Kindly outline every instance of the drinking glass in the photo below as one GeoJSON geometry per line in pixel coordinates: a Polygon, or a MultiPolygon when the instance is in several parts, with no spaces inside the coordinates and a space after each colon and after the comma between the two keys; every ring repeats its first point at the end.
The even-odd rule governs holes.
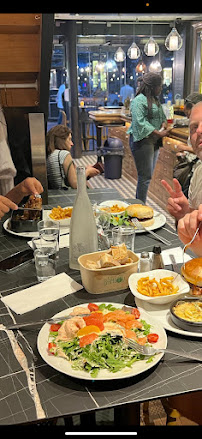
{"type": "Polygon", "coordinates": [[[114,227],[112,230],[113,241],[113,245],[119,245],[123,243],[125,243],[126,246],[128,250],[130,250],[134,252],[135,232],[135,231],[133,227],[126,226],[128,227],[118,226],[120,227],[114,227]]]}
{"type": "Polygon", "coordinates": [[[57,247],[57,259],[59,256],[59,242],[60,230],[60,226],[58,222],[57,223],[51,220],[50,220],[46,219],[48,220],[43,220],[39,221],[37,226],[38,228],[39,233],[39,237],[44,239],[46,242],[56,241],[57,247]]]}
{"type": "Polygon", "coordinates": [[[56,270],[57,248],[57,240],[48,241],[43,239],[44,238],[34,238],[34,244],[33,242],[34,252],[34,256],[36,272],[37,278],[39,282],[42,282],[52,277],[56,274],[56,270]]]}

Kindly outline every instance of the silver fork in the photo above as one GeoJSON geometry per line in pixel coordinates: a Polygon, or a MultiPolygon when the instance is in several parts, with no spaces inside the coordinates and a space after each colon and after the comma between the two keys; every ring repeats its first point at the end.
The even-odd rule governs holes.
{"type": "Polygon", "coordinates": [[[201,226],[202,222],[201,220],[199,224],[199,225],[194,234],[192,238],[183,248],[183,267],[185,263],[184,260],[184,255],[188,247],[191,245],[195,238],[201,226]]]}
{"type": "Polygon", "coordinates": [[[195,355],[185,353],[181,353],[177,351],[170,349],[164,348],[166,349],[156,349],[150,346],[140,345],[135,341],[125,337],[125,339],[127,342],[129,347],[133,348],[134,349],[139,353],[146,356],[150,356],[155,354],[168,352],[169,353],[173,354],[180,357],[186,358],[197,361],[202,362],[202,357],[199,357],[195,355]]]}
{"type": "Polygon", "coordinates": [[[148,232],[157,239],[162,242],[166,245],[171,245],[171,242],[166,239],[161,237],[157,234],[143,226],[138,220],[137,218],[132,218],[132,220],[133,224],[138,228],[136,229],[142,230],[146,230],[144,231],[148,232]]]}

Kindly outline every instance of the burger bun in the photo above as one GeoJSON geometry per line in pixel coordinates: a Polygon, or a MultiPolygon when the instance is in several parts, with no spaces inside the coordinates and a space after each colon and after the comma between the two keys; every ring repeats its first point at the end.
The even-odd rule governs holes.
{"type": "Polygon", "coordinates": [[[144,227],[148,227],[154,224],[154,216],[153,218],[154,213],[153,209],[149,206],[140,204],[132,204],[127,207],[126,211],[129,217],[133,218],[136,217],[144,227]]]}
{"type": "Polygon", "coordinates": [[[190,260],[184,264],[181,268],[181,272],[186,281],[189,282],[189,283],[201,288],[202,286],[202,257],[198,258],[195,258],[190,260]]]}

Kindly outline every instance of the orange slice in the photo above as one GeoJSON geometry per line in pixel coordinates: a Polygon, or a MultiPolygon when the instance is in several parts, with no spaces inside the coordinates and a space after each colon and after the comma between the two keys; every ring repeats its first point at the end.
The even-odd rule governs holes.
{"type": "Polygon", "coordinates": [[[97,333],[101,332],[99,327],[94,325],[90,325],[86,326],[82,328],[77,332],[77,336],[81,336],[86,335],[92,333],[97,333]]]}

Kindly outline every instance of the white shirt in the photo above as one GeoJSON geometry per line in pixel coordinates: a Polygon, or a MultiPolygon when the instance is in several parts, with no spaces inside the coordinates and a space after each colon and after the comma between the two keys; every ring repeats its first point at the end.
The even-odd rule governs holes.
{"type": "Polygon", "coordinates": [[[188,197],[189,201],[189,205],[191,209],[198,209],[199,205],[202,204],[202,161],[198,161],[197,164],[190,182],[188,197]]]}

